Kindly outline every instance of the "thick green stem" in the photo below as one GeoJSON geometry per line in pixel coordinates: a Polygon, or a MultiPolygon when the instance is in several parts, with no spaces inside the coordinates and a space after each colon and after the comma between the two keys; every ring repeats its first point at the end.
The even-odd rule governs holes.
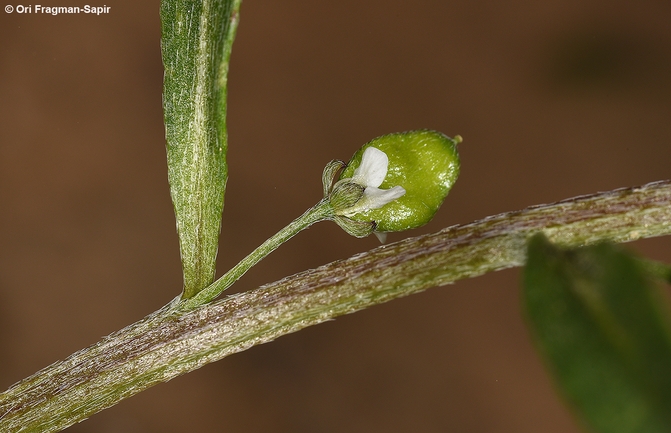
{"type": "Polygon", "coordinates": [[[266,241],[238,263],[224,275],[214,283],[200,292],[192,298],[186,300],[181,303],[180,308],[185,311],[190,310],[196,307],[207,303],[213,300],[232,285],[252,267],[284,243],[301,231],[320,221],[326,220],[331,218],[333,214],[329,200],[323,199],[316,205],[309,209],[303,214],[266,241]]]}
{"type": "Polygon", "coordinates": [[[671,183],[667,181],[592,195],[496,216],[465,225],[451,227],[434,234],[409,239],[293,276],[251,291],[233,295],[187,312],[179,311],[177,300],[143,320],[107,337],[100,342],[46,368],[15,385],[0,396],[0,432],[47,432],[58,431],[147,388],[193,370],[229,355],[309,326],[389,300],[484,273],[523,264],[525,258],[526,240],[535,233],[544,232],[551,241],[566,245],[584,245],[606,240],[622,242],[648,237],[671,234],[671,183]]]}

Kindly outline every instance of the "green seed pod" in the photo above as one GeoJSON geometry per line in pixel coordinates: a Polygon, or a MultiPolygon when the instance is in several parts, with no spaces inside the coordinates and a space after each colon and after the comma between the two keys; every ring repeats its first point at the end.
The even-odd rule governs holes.
{"type": "Polygon", "coordinates": [[[351,178],[355,181],[363,177],[355,171],[361,164],[363,155],[367,148],[373,147],[384,153],[388,159],[388,165],[381,184],[375,185],[363,185],[370,193],[377,195],[377,191],[392,190],[400,186],[406,192],[378,207],[367,207],[365,203],[342,214],[355,221],[366,222],[374,221],[378,232],[400,231],[418,227],[428,223],[439,208],[458,177],[460,167],[457,144],[461,142],[461,137],[450,138],[439,132],[428,130],[418,130],[385,135],[374,139],[356,152],[340,176],[340,180],[351,178]]]}

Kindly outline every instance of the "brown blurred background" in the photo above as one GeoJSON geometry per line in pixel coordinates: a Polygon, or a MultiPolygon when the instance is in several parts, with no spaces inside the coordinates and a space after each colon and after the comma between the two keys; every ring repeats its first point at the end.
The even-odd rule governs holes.
{"type": "MultiPolygon", "coordinates": [[[[461,136],[462,175],[435,220],[421,230],[389,236],[392,241],[499,213],[579,195],[669,178],[671,129],[671,3],[665,0],[627,2],[570,0],[538,2],[442,1],[345,0],[336,2],[245,0],[232,57],[229,94],[230,170],[218,264],[220,274],[321,197],[320,170],[331,158],[347,159],[366,140],[390,132],[426,127],[461,136]]],[[[107,0],[111,13],[102,16],[0,13],[0,385],[1,389],[159,308],[182,290],[179,253],[167,182],[162,114],[159,1],[129,2],[107,0]]],[[[530,343],[519,308],[519,269],[514,269],[432,290],[314,327],[238,354],[146,391],[71,428],[70,432],[579,432],[579,427],[557,396],[530,343]]],[[[321,223],[290,241],[241,280],[235,290],[243,290],[374,247],[377,239],[352,239],[333,224],[321,223]]],[[[632,248],[671,263],[669,239],[636,242],[632,248]]],[[[73,3],[44,1],[46,5],[67,6],[73,3]]]]}

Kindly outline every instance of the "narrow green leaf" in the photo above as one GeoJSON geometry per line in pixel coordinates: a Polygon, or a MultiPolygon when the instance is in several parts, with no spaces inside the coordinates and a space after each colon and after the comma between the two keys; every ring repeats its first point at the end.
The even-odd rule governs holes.
{"type": "Polygon", "coordinates": [[[161,5],[162,39],[162,54],[165,71],[163,99],[166,133],[170,190],[176,216],[184,278],[183,298],[189,298],[213,282],[227,175],[226,83],[231,48],[238,22],[238,14],[241,0],[162,0],[161,5]]]}
{"type": "Polygon", "coordinates": [[[602,244],[576,249],[560,249],[552,245],[540,234],[531,239],[528,248],[528,260],[525,270],[523,296],[531,330],[539,350],[545,357],[559,387],[575,410],[595,431],[603,433],[671,432],[671,331],[667,302],[659,288],[645,271],[641,261],[617,246],[602,244]]]}

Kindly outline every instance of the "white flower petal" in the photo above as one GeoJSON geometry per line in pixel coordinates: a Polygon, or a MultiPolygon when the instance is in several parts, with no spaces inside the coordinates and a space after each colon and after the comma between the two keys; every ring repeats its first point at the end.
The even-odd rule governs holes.
{"type": "Polygon", "coordinates": [[[379,241],[383,244],[386,242],[387,237],[387,233],[385,232],[373,232],[373,234],[377,237],[379,241]]]}
{"type": "Polygon", "coordinates": [[[407,192],[402,186],[395,186],[389,189],[380,189],[379,187],[385,179],[388,168],[388,157],[384,152],[374,147],[367,147],[363,154],[360,165],[356,168],[350,181],[365,188],[363,194],[360,198],[353,206],[338,211],[338,214],[348,217],[352,216],[358,213],[380,208],[389,203],[403,196],[407,192]]]}
{"type": "Polygon", "coordinates": [[[396,186],[386,190],[373,187],[368,187],[364,190],[364,194],[357,204],[358,205],[365,208],[366,210],[377,209],[403,196],[406,192],[406,190],[400,186],[396,186]]]}
{"type": "Polygon", "coordinates": [[[406,193],[405,189],[400,186],[396,186],[386,190],[373,187],[367,187],[364,191],[363,195],[353,206],[342,211],[341,214],[345,216],[351,216],[357,213],[379,208],[401,197],[406,193]]]}
{"type": "Polygon", "coordinates": [[[379,187],[385,178],[387,173],[388,165],[388,156],[382,151],[373,147],[369,147],[363,152],[361,163],[357,168],[353,174],[352,181],[366,187],[379,187]]]}

